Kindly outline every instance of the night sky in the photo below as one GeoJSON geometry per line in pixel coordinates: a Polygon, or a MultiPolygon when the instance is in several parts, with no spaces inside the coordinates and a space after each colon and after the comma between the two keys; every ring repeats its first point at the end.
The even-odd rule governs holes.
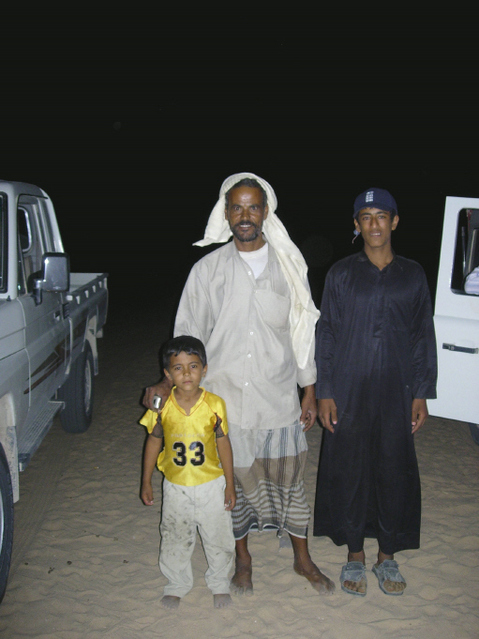
{"type": "Polygon", "coordinates": [[[434,15],[419,12],[277,11],[272,15],[239,8],[236,15],[212,11],[84,11],[20,13],[2,10],[1,63],[2,152],[0,156],[0,178],[34,183],[46,190],[54,202],[66,250],[70,255],[73,271],[108,271],[113,306],[121,293],[134,300],[179,293],[192,264],[207,251],[190,246],[201,236],[223,179],[234,172],[251,171],[270,181],[279,199],[278,214],[308,259],[314,295],[319,295],[326,269],[336,260],[360,248],[360,239],[352,246],[352,204],[356,195],[372,185],[390,189],[398,203],[400,223],[392,241],[397,252],[424,264],[433,294],[437,271],[445,195],[479,196],[477,90],[477,10],[459,13],[436,11],[434,15]]]}

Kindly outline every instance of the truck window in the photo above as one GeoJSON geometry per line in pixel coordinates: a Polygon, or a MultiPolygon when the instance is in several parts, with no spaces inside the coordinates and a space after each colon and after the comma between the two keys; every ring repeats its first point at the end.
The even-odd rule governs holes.
{"type": "Polygon", "coordinates": [[[479,209],[462,209],[459,213],[456,234],[456,241],[453,268],[451,282],[451,290],[457,294],[467,294],[464,289],[464,283],[466,278],[473,270],[479,266],[479,209]]]}
{"type": "Polygon", "coordinates": [[[7,244],[6,213],[6,198],[4,194],[0,194],[0,292],[5,292],[7,283],[7,244]]]}
{"type": "Polygon", "coordinates": [[[33,288],[33,279],[41,274],[42,262],[43,248],[36,221],[34,207],[27,205],[17,207],[17,222],[18,238],[20,249],[20,257],[23,263],[23,271],[26,283],[27,292],[32,292],[33,288]]]}
{"type": "Polygon", "coordinates": [[[44,241],[46,242],[46,246],[45,250],[50,251],[55,251],[54,233],[51,225],[51,221],[46,202],[40,198],[38,202],[41,212],[42,226],[44,230],[44,241]]]}

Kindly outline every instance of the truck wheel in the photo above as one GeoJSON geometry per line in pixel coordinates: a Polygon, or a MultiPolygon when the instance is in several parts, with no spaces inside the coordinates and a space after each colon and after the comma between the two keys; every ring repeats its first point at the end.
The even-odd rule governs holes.
{"type": "Polygon", "coordinates": [[[83,352],[78,358],[73,366],[69,377],[63,386],[59,391],[59,398],[65,402],[65,407],[60,415],[62,426],[65,431],[71,433],[82,433],[86,431],[91,423],[92,419],[94,388],[94,366],[91,348],[87,342],[83,352]]]}
{"type": "Polygon", "coordinates": [[[6,589],[12,553],[13,535],[13,497],[11,479],[7,460],[1,445],[0,447],[0,602],[2,601],[6,589]]]}
{"type": "Polygon", "coordinates": [[[471,423],[469,423],[469,426],[472,437],[475,443],[479,445],[479,424],[471,423]]]}

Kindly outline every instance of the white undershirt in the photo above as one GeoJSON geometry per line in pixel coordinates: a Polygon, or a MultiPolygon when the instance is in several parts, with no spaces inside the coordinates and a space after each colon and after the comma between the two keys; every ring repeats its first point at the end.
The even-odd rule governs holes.
{"type": "Polygon", "coordinates": [[[241,258],[249,265],[253,272],[255,279],[259,277],[264,270],[267,264],[268,260],[268,243],[265,243],[265,245],[256,251],[252,251],[248,252],[238,251],[241,258]]]}

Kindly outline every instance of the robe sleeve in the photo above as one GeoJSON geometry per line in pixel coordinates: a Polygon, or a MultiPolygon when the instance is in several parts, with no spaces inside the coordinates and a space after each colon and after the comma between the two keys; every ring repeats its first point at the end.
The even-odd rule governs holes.
{"type": "Polygon", "coordinates": [[[321,303],[321,313],[316,332],[316,354],[315,354],[317,370],[316,393],[317,399],[326,399],[333,398],[333,386],[332,382],[333,370],[333,365],[335,360],[337,343],[337,337],[340,324],[340,293],[338,284],[334,275],[334,268],[327,275],[321,303]]]}
{"type": "Polygon", "coordinates": [[[426,278],[422,267],[418,279],[418,285],[413,302],[414,311],[411,325],[410,336],[414,380],[412,389],[414,398],[423,399],[436,399],[437,361],[436,342],[431,301],[426,278]]]}

